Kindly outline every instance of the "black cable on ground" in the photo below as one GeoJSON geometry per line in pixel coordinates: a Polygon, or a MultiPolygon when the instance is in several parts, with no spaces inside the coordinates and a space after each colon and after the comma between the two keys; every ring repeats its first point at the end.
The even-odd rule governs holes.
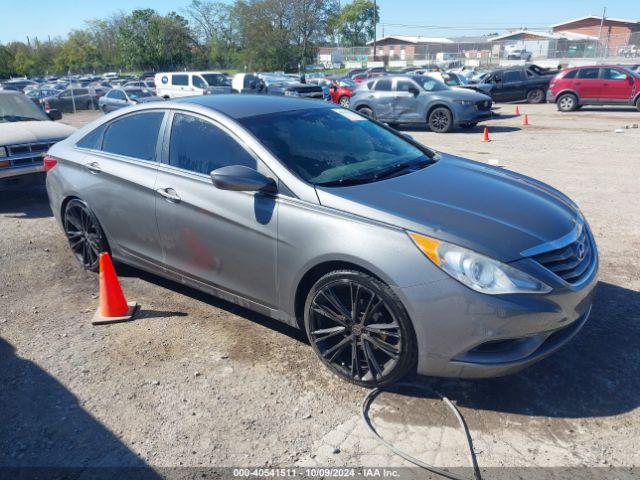
{"type": "MultiPolygon", "coordinates": [[[[386,447],[394,453],[411,463],[438,475],[454,480],[469,480],[446,470],[426,463],[413,457],[389,443],[378,433],[373,423],[368,414],[371,405],[373,401],[383,390],[376,388],[368,392],[362,403],[361,415],[365,424],[377,439],[386,447]]],[[[458,409],[449,399],[438,392],[424,385],[403,383],[395,386],[406,387],[421,389],[438,395],[453,412],[466,436],[470,459],[474,474],[474,480],[482,480],[480,470],[474,450],[471,436],[467,425],[458,409]]]]}

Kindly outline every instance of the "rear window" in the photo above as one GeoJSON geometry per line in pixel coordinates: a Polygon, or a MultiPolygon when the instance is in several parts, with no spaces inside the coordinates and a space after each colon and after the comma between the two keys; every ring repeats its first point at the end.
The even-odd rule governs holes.
{"type": "Polygon", "coordinates": [[[188,75],[184,74],[179,74],[175,75],[176,74],[172,75],[172,83],[173,85],[182,86],[187,86],[188,84],[188,75]]]}
{"type": "Polygon", "coordinates": [[[104,135],[102,150],[106,152],[117,154],[148,161],[154,160],[157,141],[160,128],[164,116],[164,112],[147,112],[139,114],[130,115],[115,121],[110,124],[104,135]]]}
{"type": "Polygon", "coordinates": [[[577,78],[584,79],[597,79],[599,75],[599,69],[597,68],[586,68],[579,70],[577,77],[577,78]]]}
{"type": "Polygon", "coordinates": [[[77,147],[90,149],[95,150],[101,150],[102,140],[103,134],[106,128],[107,124],[103,124],[92,131],[83,137],[76,145],[77,147]]]}

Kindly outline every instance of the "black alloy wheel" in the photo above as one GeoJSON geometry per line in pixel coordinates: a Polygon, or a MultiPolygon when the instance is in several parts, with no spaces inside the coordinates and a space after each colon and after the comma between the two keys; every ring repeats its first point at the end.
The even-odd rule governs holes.
{"type": "Polygon", "coordinates": [[[438,107],[433,110],[429,115],[428,120],[428,124],[430,128],[433,132],[440,133],[446,133],[452,130],[453,126],[453,121],[451,112],[448,108],[444,107],[438,107]]]}
{"type": "Polygon", "coordinates": [[[84,202],[78,199],[72,199],[67,204],[64,211],[63,222],[65,232],[71,249],[79,263],[86,269],[92,271],[98,271],[98,257],[100,253],[108,251],[108,245],[104,234],[95,216],[84,202]]]}
{"type": "Polygon", "coordinates": [[[528,103],[533,104],[539,104],[544,102],[545,98],[545,92],[541,89],[534,89],[530,91],[527,94],[526,98],[528,103]]]}
{"type": "Polygon", "coordinates": [[[310,291],[305,306],[305,325],[310,342],[323,363],[344,379],[359,385],[369,387],[390,385],[404,377],[415,364],[417,356],[415,336],[411,323],[402,305],[390,288],[375,278],[357,271],[344,270],[332,272],[321,278],[310,291]]]}
{"type": "Polygon", "coordinates": [[[349,108],[350,102],[350,97],[346,95],[344,95],[339,98],[339,105],[345,108],[349,108]]]}

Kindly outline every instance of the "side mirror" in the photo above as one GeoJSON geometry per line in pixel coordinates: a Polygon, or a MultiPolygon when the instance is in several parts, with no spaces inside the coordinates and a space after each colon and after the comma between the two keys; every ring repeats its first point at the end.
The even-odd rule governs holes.
{"type": "Polygon", "coordinates": [[[211,178],[214,185],[221,190],[242,191],[259,191],[276,192],[276,187],[275,182],[271,179],[263,175],[256,170],[252,168],[240,165],[232,165],[219,168],[210,173],[211,178]]]}
{"type": "Polygon", "coordinates": [[[50,109],[47,113],[48,117],[53,121],[56,121],[62,119],[62,114],[59,110],[55,109],[50,109]]]}
{"type": "Polygon", "coordinates": [[[419,92],[418,88],[414,87],[411,87],[407,90],[415,97],[417,97],[418,96],[420,92],[419,92]]]}

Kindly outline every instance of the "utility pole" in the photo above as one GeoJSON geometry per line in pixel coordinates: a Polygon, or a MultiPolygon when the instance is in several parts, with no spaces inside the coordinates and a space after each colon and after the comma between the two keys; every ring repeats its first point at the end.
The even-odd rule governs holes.
{"type": "Polygon", "coordinates": [[[377,47],[376,35],[377,33],[377,4],[376,0],[373,1],[374,6],[373,13],[373,25],[374,29],[373,48],[373,59],[374,63],[376,61],[377,47]]]}
{"type": "Polygon", "coordinates": [[[601,57],[604,57],[605,52],[603,47],[602,49],[602,32],[604,24],[604,22],[606,14],[606,7],[603,7],[603,11],[600,25],[598,38],[599,42],[599,45],[602,50],[601,51],[601,57]]]}

